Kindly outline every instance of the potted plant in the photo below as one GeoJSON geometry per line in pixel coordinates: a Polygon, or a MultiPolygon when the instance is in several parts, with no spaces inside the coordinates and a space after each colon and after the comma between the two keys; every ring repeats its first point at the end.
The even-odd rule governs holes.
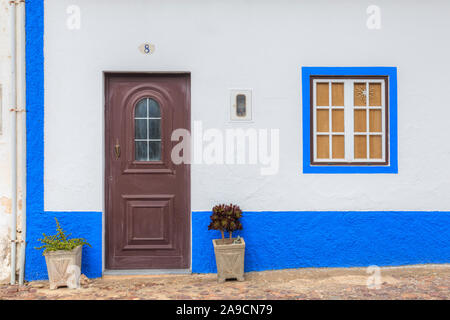
{"type": "Polygon", "coordinates": [[[92,246],[83,238],[69,238],[71,234],[67,235],[61,227],[57,219],[55,217],[57,233],[51,236],[47,236],[44,232],[42,239],[38,239],[43,245],[34,249],[44,249],[43,254],[45,257],[50,285],[50,289],[56,289],[57,287],[66,286],[70,288],[80,288],[80,283],[79,282],[81,271],[81,266],[82,246],[85,245],[92,246]]]}
{"type": "Polygon", "coordinates": [[[219,282],[223,282],[227,279],[236,279],[239,281],[244,281],[244,263],[245,243],[242,237],[232,238],[232,233],[237,230],[242,230],[242,225],[239,220],[242,216],[242,212],[239,206],[231,204],[228,205],[222,204],[213,206],[210,225],[208,227],[209,230],[217,230],[221,231],[222,237],[221,239],[214,239],[212,240],[214,248],[219,282]],[[225,238],[225,232],[229,232],[229,238],[225,238]]]}

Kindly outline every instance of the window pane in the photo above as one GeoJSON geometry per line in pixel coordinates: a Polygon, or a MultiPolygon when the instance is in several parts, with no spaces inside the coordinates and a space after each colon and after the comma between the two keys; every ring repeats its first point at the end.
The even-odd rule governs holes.
{"type": "Polygon", "coordinates": [[[147,99],[141,99],[137,104],[135,110],[135,117],[138,118],[146,118],[147,116],[147,99]]]}
{"type": "Polygon", "coordinates": [[[365,135],[363,136],[354,136],[354,158],[357,159],[366,159],[367,157],[367,139],[365,135]]]}
{"type": "Polygon", "coordinates": [[[152,161],[161,160],[161,142],[159,141],[149,141],[149,160],[152,161]]]}
{"type": "Polygon", "coordinates": [[[328,82],[326,83],[317,83],[316,86],[317,93],[316,94],[316,105],[319,106],[329,106],[329,84],[328,82]]]}
{"type": "Polygon", "coordinates": [[[369,113],[369,128],[370,132],[381,132],[382,130],[382,111],[380,110],[370,110],[369,113]]]}
{"type": "Polygon", "coordinates": [[[365,132],[367,131],[366,118],[366,110],[354,110],[354,131],[357,132],[365,132]]]}
{"type": "Polygon", "coordinates": [[[159,105],[156,101],[152,99],[148,99],[149,101],[149,117],[161,117],[160,109],[159,105]]]}
{"type": "Polygon", "coordinates": [[[149,126],[149,139],[159,139],[161,138],[160,127],[160,119],[150,119],[148,120],[149,126]]]}
{"type": "Polygon", "coordinates": [[[332,110],[332,131],[335,132],[344,132],[344,110],[339,109],[341,110],[332,110]]]}
{"type": "Polygon", "coordinates": [[[370,158],[373,159],[381,159],[382,157],[382,137],[377,135],[378,136],[370,136],[369,141],[370,139],[370,146],[369,144],[370,152],[370,158]]]}
{"type": "Polygon", "coordinates": [[[140,118],[135,120],[135,140],[145,140],[143,141],[135,141],[135,160],[140,161],[153,161],[161,159],[161,141],[149,141],[149,139],[161,139],[161,114],[159,104],[154,100],[150,98],[145,98],[138,102],[135,108],[135,118],[140,118]],[[159,118],[157,119],[150,119],[152,118],[159,118]]]}
{"type": "Polygon", "coordinates": [[[320,132],[328,132],[329,130],[329,110],[325,109],[326,110],[321,109],[319,110],[318,108],[317,113],[317,131],[320,132]]]}
{"type": "Polygon", "coordinates": [[[332,105],[335,106],[344,106],[344,83],[332,83],[332,105]]]}
{"type": "Polygon", "coordinates": [[[354,106],[366,106],[366,95],[367,97],[366,85],[365,83],[354,83],[354,106]]]}
{"type": "Polygon", "coordinates": [[[332,138],[332,155],[333,159],[344,159],[345,157],[345,153],[344,136],[342,135],[333,135],[332,138]]]}
{"type": "Polygon", "coordinates": [[[147,161],[147,142],[145,141],[136,141],[135,144],[135,159],[138,161],[147,161]]]}
{"type": "Polygon", "coordinates": [[[135,139],[147,139],[147,120],[145,119],[136,119],[135,122],[135,139]]]}
{"type": "Polygon", "coordinates": [[[384,158],[386,150],[385,139],[389,136],[388,127],[385,128],[387,111],[385,107],[386,93],[384,89],[384,77],[370,76],[365,77],[363,75],[345,78],[331,76],[330,78],[320,77],[312,77],[314,86],[311,122],[314,131],[312,132],[315,150],[313,150],[314,159],[324,165],[343,164],[343,160],[363,164],[379,163],[384,158]],[[354,124],[348,123],[349,119],[354,124]]]}
{"type": "Polygon", "coordinates": [[[321,136],[317,136],[317,158],[320,159],[328,159],[329,157],[329,136],[327,135],[319,135],[321,136]]]}
{"type": "Polygon", "coordinates": [[[372,106],[380,106],[382,105],[381,100],[381,83],[369,83],[369,97],[370,95],[369,101],[369,105],[372,106]]]}

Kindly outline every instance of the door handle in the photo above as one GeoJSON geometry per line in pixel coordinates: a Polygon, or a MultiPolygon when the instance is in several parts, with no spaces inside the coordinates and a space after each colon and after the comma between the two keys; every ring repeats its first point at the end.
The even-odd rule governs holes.
{"type": "Polygon", "coordinates": [[[119,141],[120,140],[116,139],[116,143],[114,147],[115,154],[116,158],[116,160],[120,158],[120,146],[119,141]]]}

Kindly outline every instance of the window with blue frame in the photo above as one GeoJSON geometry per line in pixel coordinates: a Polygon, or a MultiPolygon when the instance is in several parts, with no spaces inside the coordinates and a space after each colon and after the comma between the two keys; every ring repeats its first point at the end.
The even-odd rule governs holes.
{"type": "Polygon", "coordinates": [[[396,67],[302,67],[303,102],[303,173],[397,173],[397,87],[396,67]]]}

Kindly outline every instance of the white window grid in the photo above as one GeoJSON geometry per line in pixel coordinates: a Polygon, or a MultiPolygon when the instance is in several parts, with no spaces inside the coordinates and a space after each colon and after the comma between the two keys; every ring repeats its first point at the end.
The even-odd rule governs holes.
{"type": "Polygon", "coordinates": [[[313,152],[313,158],[315,163],[352,163],[356,164],[361,163],[386,163],[386,118],[385,79],[368,79],[364,78],[344,79],[330,79],[322,78],[313,80],[313,152]],[[328,106],[317,106],[316,98],[317,83],[328,83],[329,87],[329,101],[328,106]],[[344,159],[338,159],[332,158],[332,136],[344,136],[344,141],[345,155],[344,159]],[[344,106],[332,106],[332,83],[344,83],[344,106]],[[354,106],[354,83],[366,83],[366,106],[354,106]],[[381,106],[369,106],[369,83],[381,83],[381,106]],[[317,136],[322,135],[329,135],[329,158],[317,158],[317,136]],[[366,158],[354,158],[354,135],[362,136],[366,136],[366,158]],[[382,146],[382,155],[381,159],[376,159],[370,158],[370,136],[377,136],[381,136],[382,146]],[[354,132],[354,110],[366,110],[366,132],[354,132]],[[382,128],[381,132],[369,132],[370,128],[369,129],[370,110],[381,110],[381,122],[382,128]],[[333,110],[344,110],[344,132],[333,132],[332,123],[332,114],[333,110]],[[327,132],[317,132],[317,110],[329,110],[329,124],[327,132]]]}
{"type": "MultiPolygon", "coordinates": [[[[150,139],[149,136],[150,132],[149,129],[149,121],[146,121],[147,129],[147,138],[145,139],[134,139],[135,142],[147,142],[147,157],[146,161],[150,161],[150,142],[154,141],[159,142],[163,141],[162,140],[161,138],[157,139],[150,139]]],[[[149,114],[149,107],[150,99],[146,97],[146,103],[147,101],[146,108],[146,117],[134,117],[135,120],[161,120],[161,117],[150,117],[149,114]]]]}

